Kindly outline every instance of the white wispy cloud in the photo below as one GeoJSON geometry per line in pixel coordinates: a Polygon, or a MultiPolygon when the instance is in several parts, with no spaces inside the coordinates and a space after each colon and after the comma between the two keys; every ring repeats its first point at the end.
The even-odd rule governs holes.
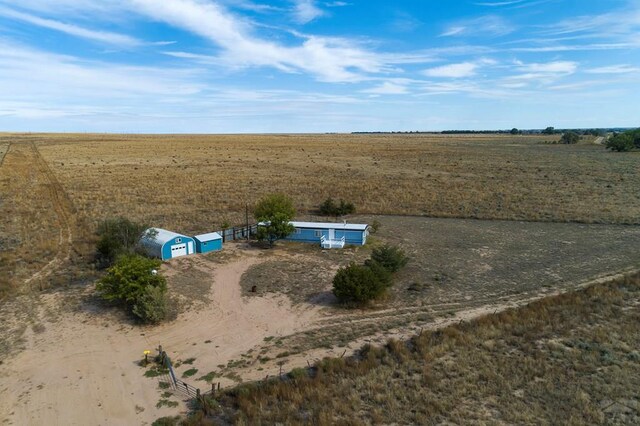
{"type": "Polygon", "coordinates": [[[616,50],[640,49],[640,40],[636,40],[631,42],[609,43],[598,43],[576,44],[558,44],[546,46],[524,47],[515,47],[507,49],[507,50],[515,52],[540,53],[556,52],[587,51],[616,50]]]}
{"type": "Polygon", "coordinates": [[[409,93],[407,86],[391,82],[385,82],[373,88],[363,90],[360,92],[364,93],[383,95],[401,95],[409,93]]]}
{"type": "Polygon", "coordinates": [[[450,64],[427,69],[422,72],[425,76],[431,77],[454,78],[462,78],[471,77],[476,74],[476,70],[482,66],[489,65],[494,65],[495,61],[488,59],[480,59],[482,60],[450,64]]]}
{"type": "Polygon", "coordinates": [[[421,21],[411,14],[403,11],[398,11],[394,13],[394,17],[390,24],[391,29],[397,32],[410,32],[414,31],[423,25],[421,21]]]}
{"type": "Polygon", "coordinates": [[[486,15],[474,19],[458,21],[451,24],[440,34],[441,37],[478,36],[502,36],[507,35],[515,31],[516,27],[500,16],[494,15],[486,15]]]}
{"type": "Polygon", "coordinates": [[[117,65],[102,62],[82,60],[72,56],[55,54],[19,45],[17,43],[0,40],[0,91],[5,99],[15,95],[43,99],[49,96],[68,98],[78,97],[82,98],[107,96],[111,98],[142,96],[179,96],[196,94],[204,88],[198,78],[200,71],[193,69],[158,67],[117,65]]]}
{"type": "Polygon", "coordinates": [[[293,15],[296,22],[300,24],[305,24],[325,15],[327,13],[319,8],[314,0],[294,0],[294,4],[293,15]]]}
{"type": "Polygon", "coordinates": [[[563,35],[581,33],[586,33],[598,38],[605,38],[629,35],[637,36],[640,29],[640,3],[634,0],[626,10],[594,15],[575,16],[570,19],[566,19],[545,27],[541,30],[541,34],[550,35],[563,35]]]}
{"type": "Polygon", "coordinates": [[[524,63],[516,60],[516,70],[520,73],[514,75],[508,76],[502,84],[523,84],[536,83],[546,85],[552,84],[562,78],[575,73],[578,68],[578,63],[570,61],[554,61],[543,63],[524,63]]]}
{"type": "Polygon", "coordinates": [[[75,25],[49,19],[42,18],[34,15],[17,11],[6,7],[0,6],[0,16],[24,22],[33,25],[61,32],[70,35],[79,37],[98,42],[125,47],[139,46],[143,43],[139,40],[130,36],[112,32],[89,29],[75,25]]]}
{"type": "Polygon", "coordinates": [[[476,5],[480,6],[493,7],[508,6],[522,3],[527,0],[513,0],[509,1],[490,2],[486,2],[474,3],[476,5]]]}
{"type": "Polygon", "coordinates": [[[618,64],[620,65],[615,65],[599,67],[585,70],[586,73],[595,74],[619,74],[640,73],[640,67],[637,67],[626,64],[618,64]]]}
{"type": "Polygon", "coordinates": [[[436,77],[457,78],[470,77],[474,75],[477,68],[478,68],[478,64],[471,62],[465,62],[461,63],[445,65],[428,69],[423,71],[423,74],[430,77],[436,77]]]}
{"type": "Polygon", "coordinates": [[[131,0],[136,7],[137,11],[151,18],[188,31],[203,37],[222,49],[219,58],[230,66],[270,66],[285,72],[295,72],[304,71],[312,74],[322,81],[337,82],[362,80],[364,74],[384,71],[386,66],[376,54],[363,49],[348,40],[343,39],[314,36],[308,36],[297,46],[287,46],[255,36],[252,32],[253,28],[250,22],[240,19],[215,3],[206,3],[196,0],[165,0],[159,3],[154,0],[131,0]]]}
{"type": "Polygon", "coordinates": [[[495,8],[498,7],[503,7],[513,9],[517,9],[538,6],[542,4],[550,2],[555,0],[505,0],[507,1],[488,2],[484,2],[474,3],[475,5],[495,8]]]}
{"type": "Polygon", "coordinates": [[[342,7],[349,6],[352,4],[344,1],[331,1],[329,2],[322,3],[327,7],[342,7]]]}
{"type": "Polygon", "coordinates": [[[577,68],[577,63],[570,61],[552,61],[554,62],[540,63],[518,64],[519,69],[529,72],[536,73],[566,74],[570,74],[575,72],[577,68]]]}

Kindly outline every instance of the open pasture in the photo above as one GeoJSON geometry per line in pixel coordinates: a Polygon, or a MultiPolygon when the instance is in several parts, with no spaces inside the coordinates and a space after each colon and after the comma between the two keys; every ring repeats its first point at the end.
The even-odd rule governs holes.
{"type": "Polygon", "coordinates": [[[186,232],[207,230],[226,222],[243,223],[246,203],[250,205],[264,193],[279,191],[290,194],[302,214],[313,210],[328,196],[352,200],[361,213],[423,215],[445,217],[622,223],[638,223],[640,216],[640,198],[637,193],[640,182],[639,154],[617,154],[605,152],[602,146],[590,144],[568,146],[543,143],[558,137],[550,136],[458,135],[343,135],[121,136],[82,135],[19,136],[34,140],[81,215],[87,216],[90,224],[107,216],[122,215],[186,232]]]}
{"type": "Polygon", "coordinates": [[[90,273],[86,266],[92,258],[95,227],[102,219],[120,216],[185,233],[202,233],[229,224],[244,223],[245,209],[266,193],[280,191],[291,195],[303,219],[328,197],[343,198],[354,203],[359,213],[562,222],[636,223],[640,222],[640,158],[638,153],[619,154],[606,152],[601,145],[586,143],[571,146],[552,144],[553,136],[396,134],[256,135],[110,135],[88,134],[1,134],[0,149],[8,151],[0,168],[0,264],[3,292],[19,289],[26,280],[72,282],[90,273]],[[65,275],[51,273],[64,265],[65,275]]]}

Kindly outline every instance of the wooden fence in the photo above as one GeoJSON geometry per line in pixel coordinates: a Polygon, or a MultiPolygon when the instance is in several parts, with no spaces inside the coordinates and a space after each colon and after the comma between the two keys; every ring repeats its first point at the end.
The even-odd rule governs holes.
{"type": "Polygon", "coordinates": [[[219,382],[217,383],[211,383],[211,388],[204,392],[201,392],[200,388],[197,388],[177,378],[175,375],[171,361],[169,357],[160,345],[158,348],[158,354],[161,366],[168,370],[168,376],[171,388],[175,391],[193,400],[197,401],[199,407],[203,410],[206,415],[210,414],[211,410],[210,398],[214,397],[217,391],[219,392],[221,387],[219,382]]]}

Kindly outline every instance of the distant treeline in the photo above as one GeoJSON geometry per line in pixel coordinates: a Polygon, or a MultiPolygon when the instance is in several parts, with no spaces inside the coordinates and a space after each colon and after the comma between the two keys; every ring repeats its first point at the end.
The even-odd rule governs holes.
{"type": "Polygon", "coordinates": [[[605,136],[607,133],[620,132],[630,129],[626,128],[609,128],[587,129],[556,129],[553,127],[548,127],[544,129],[519,129],[515,128],[508,130],[455,130],[433,131],[388,131],[352,132],[352,134],[530,134],[560,134],[570,132],[576,133],[582,135],[605,136]]]}

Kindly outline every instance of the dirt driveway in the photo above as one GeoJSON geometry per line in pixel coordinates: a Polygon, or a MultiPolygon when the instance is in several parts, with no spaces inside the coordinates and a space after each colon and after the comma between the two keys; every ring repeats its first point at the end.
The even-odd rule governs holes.
{"type": "MultiPolygon", "coordinates": [[[[211,286],[209,297],[211,301],[205,308],[188,311],[172,323],[152,328],[144,328],[113,322],[113,314],[94,311],[95,307],[85,306],[75,313],[64,313],[57,322],[48,324],[43,332],[38,333],[28,330],[26,337],[26,349],[1,365],[0,392],[0,417],[9,425],[43,424],[56,425],[120,424],[124,425],[149,423],[161,416],[175,412],[176,408],[156,408],[160,396],[157,379],[143,377],[145,370],[136,364],[145,350],[152,350],[161,343],[174,360],[196,358],[192,367],[199,367],[203,374],[237,357],[246,350],[260,344],[266,336],[285,336],[308,327],[315,317],[317,309],[294,307],[284,296],[255,299],[242,299],[239,279],[247,268],[261,261],[259,253],[250,252],[226,265],[209,263],[211,286]]],[[[61,295],[47,295],[41,302],[50,309],[64,309],[65,298],[61,295]]],[[[182,258],[165,265],[170,270],[179,266],[182,258]]],[[[207,383],[194,381],[194,385],[206,388],[207,383]]]]}

